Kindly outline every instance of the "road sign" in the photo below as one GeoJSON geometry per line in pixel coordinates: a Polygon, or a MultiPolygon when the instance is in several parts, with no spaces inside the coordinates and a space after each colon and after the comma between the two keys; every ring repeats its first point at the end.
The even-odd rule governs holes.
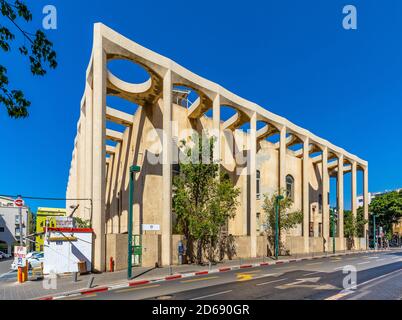
{"type": "Polygon", "coordinates": [[[142,226],[144,231],[160,231],[160,225],[158,224],[143,224],[142,226]]]}
{"type": "Polygon", "coordinates": [[[18,198],[14,201],[14,205],[17,207],[22,207],[24,206],[24,202],[22,198],[18,197],[20,198],[18,198]]]}
{"type": "Polygon", "coordinates": [[[24,267],[26,263],[27,248],[23,246],[15,246],[14,249],[14,257],[15,257],[17,261],[17,265],[20,267],[24,267]]]}

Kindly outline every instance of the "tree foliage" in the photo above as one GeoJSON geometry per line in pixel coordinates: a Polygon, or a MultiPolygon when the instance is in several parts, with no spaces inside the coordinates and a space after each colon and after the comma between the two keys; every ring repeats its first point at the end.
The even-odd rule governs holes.
{"type": "Polygon", "coordinates": [[[370,213],[376,214],[377,218],[376,218],[378,225],[383,227],[387,231],[393,230],[392,229],[393,224],[398,222],[402,217],[402,191],[394,191],[375,197],[372,201],[370,205],[370,213]]]}
{"type": "Polygon", "coordinates": [[[358,208],[356,217],[353,216],[352,211],[348,210],[344,210],[344,237],[345,237],[352,240],[355,237],[363,237],[364,235],[364,227],[367,222],[368,222],[364,217],[364,212],[362,207],[361,207],[359,208],[358,208]]]}
{"type": "MultiPolygon", "coordinates": [[[[293,205],[293,201],[287,196],[286,190],[280,190],[270,195],[265,194],[264,196],[263,209],[265,213],[265,223],[268,240],[271,247],[273,247],[275,234],[275,224],[276,214],[275,210],[276,204],[276,199],[279,195],[283,195],[283,200],[279,200],[279,235],[290,230],[295,227],[303,221],[303,213],[299,210],[292,210],[293,205]]],[[[280,243],[280,248],[284,247],[280,243]]],[[[280,235],[278,239],[281,239],[280,235]]]]}
{"type": "MultiPolygon", "coordinates": [[[[20,0],[8,1],[4,0],[0,0],[0,10],[2,17],[0,21],[0,51],[7,53],[12,52],[12,42],[16,40],[16,36],[12,29],[17,31],[25,41],[18,48],[19,53],[28,59],[32,75],[42,76],[46,74],[46,65],[54,70],[57,66],[56,53],[53,49],[53,44],[48,39],[43,31],[38,30],[34,33],[30,33],[22,28],[21,23],[27,23],[31,22],[33,17],[31,12],[25,3],[20,0]],[[27,41],[30,45],[25,45],[27,41]]],[[[15,118],[24,118],[28,116],[28,107],[32,104],[26,98],[22,90],[9,89],[10,84],[7,74],[7,68],[0,64],[0,104],[5,107],[10,117],[15,118]]]]}
{"type": "Polygon", "coordinates": [[[74,217],[74,223],[76,228],[90,228],[91,226],[90,220],[83,219],[79,217],[74,217]]]}
{"type": "Polygon", "coordinates": [[[204,253],[202,252],[207,251],[207,257],[210,261],[214,259],[214,250],[218,244],[220,236],[229,219],[234,218],[238,201],[239,190],[234,187],[228,175],[219,171],[219,163],[213,161],[212,156],[212,152],[215,141],[214,138],[199,137],[195,134],[189,139],[193,146],[188,146],[183,140],[181,148],[185,156],[183,161],[180,164],[180,174],[173,179],[173,206],[177,219],[176,231],[184,234],[186,241],[187,257],[192,263],[196,257],[197,263],[202,263],[204,253]]]}

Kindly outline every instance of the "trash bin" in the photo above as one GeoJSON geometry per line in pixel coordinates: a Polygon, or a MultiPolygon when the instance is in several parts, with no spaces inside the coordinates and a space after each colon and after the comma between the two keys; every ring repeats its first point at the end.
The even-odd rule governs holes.
{"type": "Polygon", "coordinates": [[[82,275],[88,273],[86,265],[86,261],[79,261],[78,264],[78,268],[80,275],[82,275]]]}

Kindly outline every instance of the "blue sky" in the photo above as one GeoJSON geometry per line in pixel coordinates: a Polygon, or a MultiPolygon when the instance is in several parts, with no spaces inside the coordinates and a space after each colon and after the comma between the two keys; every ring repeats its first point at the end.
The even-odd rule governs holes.
{"type": "MultiPolygon", "coordinates": [[[[30,29],[41,27],[43,5],[54,4],[58,11],[58,30],[47,31],[58,53],[59,67],[43,78],[33,78],[15,47],[13,55],[0,53],[0,61],[7,66],[11,85],[23,89],[32,102],[30,117],[24,120],[10,120],[4,109],[0,109],[1,165],[0,194],[21,194],[35,196],[64,197],[81,99],[84,88],[85,72],[91,51],[93,22],[102,22],[142,45],[171,58],[189,69],[270,110],[361,157],[370,162],[370,192],[402,187],[402,170],[398,167],[402,154],[400,135],[400,123],[402,116],[402,2],[397,0],[331,1],[314,0],[250,1],[239,3],[232,1],[113,1],[45,1],[37,0],[31,6],[35,19],[30,29]],[[358,12],[358,30],[343,30],[342,25],[342,7],[347,4],[356,5],[358,12]]],[[[114,66],[115,72],[129,80],[139,80],[141,73],[123,74],[124,66],[114,66]]],[[[64,203],[28,201],[31,206],[63,206],[64,203]]],[[[346,176],[346,202],[350,201],[350,184],[346,176]]],[[[358,189],[362,189],[361,178],[358,189]]],[[[24,42],[19,39],[16,44],[24,42]]]]}

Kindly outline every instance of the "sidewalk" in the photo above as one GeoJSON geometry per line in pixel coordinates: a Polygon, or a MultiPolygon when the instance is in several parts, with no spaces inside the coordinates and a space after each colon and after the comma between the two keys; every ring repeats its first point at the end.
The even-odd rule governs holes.
{"type": "MultiPolygon", "coordinates": [[[[45,289],[50,287],[53,279],[51,279],[47,275],[43,281],[31,281],[21,284],[16,282],[0,283],[0,300],[22,300],[48,297],[52,297],[66,293],[70,294],[77,293],[88,288],[88,283],[93,275],[94,279],[92,289],[101,289],[106,287],[113,287],[119,285],[128,285],[127,275],[127,271],[107,272],[100,274],[91,274],[78,276],[78,282],[73,282],[72,275],[64,275],[57,277],[55,284],[57,289],[45,289]]],[[[249,267],[257,265],[267,265],[279,263],[284,263],[328,256],[332,256],[332,253],[316,253],[316,254],[288,256],[280,257],[278,261],[274,260],[271,257],[251,259],[239,259],[227,261],[210,266],[186,265],[158,268],[145,268],[143,267],[133,268],[133,278],[131,282],[151,280],[155,281],[184,276],[191,276],[198,272],[211,272],[227,271],[232,268],[249,267]]],[[[349,251],[348,254],[366,252],[368,251],[349,251]]],[[[337,255],[345,254],[345,252],[337,252],[337,255]]]]}

